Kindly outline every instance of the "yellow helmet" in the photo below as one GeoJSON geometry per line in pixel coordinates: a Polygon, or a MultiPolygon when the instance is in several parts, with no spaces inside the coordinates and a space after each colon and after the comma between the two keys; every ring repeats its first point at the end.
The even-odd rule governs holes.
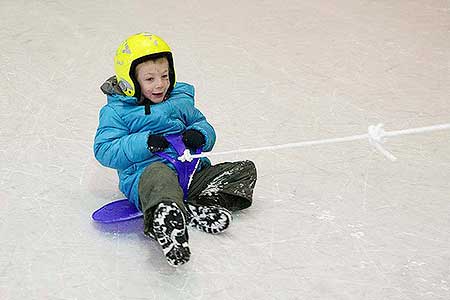
{"type": "Polygon", "coordinates": [[[173,59],[171,49],[165,41],[159,37],[153,34],[147,32],[143,32],[131,36],[121,43],[116,52],[114,60],[114,64],[116,76],[120,89],[128,96],[133,96],[139,99],[141,95],[140,87],[135,77],[135,69],[138,64],[150,59],[155,59],[161,57],[166,57],[169,64],[169,76],[170,84],[167,95],[169,95],[175,84],[175,72],[173,64],[173,59]]]}

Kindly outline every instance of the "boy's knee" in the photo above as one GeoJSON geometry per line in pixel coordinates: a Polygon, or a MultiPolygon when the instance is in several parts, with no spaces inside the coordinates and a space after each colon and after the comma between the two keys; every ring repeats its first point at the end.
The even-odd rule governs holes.
{"type": "Polygon", "coordinates": [[[248,168],[251,170],[255,173],[256,173],[256,165],[254,164],[255,163],[249,160],[246,160],[244,161],[248,168]]]}
{"type": "Polygon", "coordinates": [[[182,206],[183,202],[183,192],[178,182],[178,175],[169,167],[165,163],[155,162],[148,166],[144,171],[140,179],[138,189],[141,208],[145,216],[144,218],[151,220],[153,211],[156,205],[162,202],[174,202],[182,206]]]}
{"type": "Polygon", "coordinates": [[[163,163],[155,162],[146,168],[140,179],[138,190],[141,198],[153,199],[176,198],[182,197],[183,194],[180,186],[179,186],[177,174],[169,167],[163,163]]]}
{"type": "Polygon", "coordinates": [[[243,170],[245,170],[245,171],[248,175],[256,180],[257,176],[257,171],[256,166],[253,162],[249,160],[244,160],[246,161],[242,161],[243,166],[243,170]]]}
{"type": "Polygon", "coordinates": [[[165,164],[161,162],[155,162],[148,166],[144,172],[144,174],[147,173],[151,174],[152,177],[161,177],[165,178],[172,177],[178,178],[175,172],[169,167],[165,164]]]}

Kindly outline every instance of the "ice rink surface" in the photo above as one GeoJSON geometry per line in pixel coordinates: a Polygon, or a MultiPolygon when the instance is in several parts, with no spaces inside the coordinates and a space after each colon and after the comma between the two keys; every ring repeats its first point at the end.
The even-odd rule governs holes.
{"type": "Polygon", "coordinates": [[[98,88],[113,72],[113,55],[120,42],[131,34],[147,30],[163,37],[173,49],[177,79],[196,86],[196,103],[216,129],[218,136],[215,151],[242,149],[367,133],[367,126],[384,122],[387,131],[450,123],[450,9],[448,1],[353,1],[135,1],[49,1],[1,0],[0,159],[0,300],[46,299],[128,299],[374,299],[450,299],[450,130],[389,138],[383,146],[399,159],[392,163],[364,141],[214,157],[213,162],[251,159],[257,164],[259,175],[252,207],[234,215],[234,222],[227,233],[213,236],[190,229],[191,262],[175,270],[167,264],[157,243],[141,234],[142,220],[105,226],[92,223],[90,214],[102,205],[121,198],[115,171],[100,166],[93,156],[92,145],[100,109],[106,99],[98,88]]]}

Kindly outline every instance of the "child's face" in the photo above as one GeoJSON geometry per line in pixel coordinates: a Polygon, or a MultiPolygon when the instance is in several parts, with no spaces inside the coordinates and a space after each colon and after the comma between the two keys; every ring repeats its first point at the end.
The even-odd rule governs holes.
{"type": "Polygon", "coordinates": [[[137,65],[136,70],[136,77],[141,89],[142,94],[148,99],[155,103],[159,103],[163,101],[165,97],[167,91],[170,85],[169,76],[169,65],[167,60],[165,57],[152,61],[147,61],[137,65]]]}

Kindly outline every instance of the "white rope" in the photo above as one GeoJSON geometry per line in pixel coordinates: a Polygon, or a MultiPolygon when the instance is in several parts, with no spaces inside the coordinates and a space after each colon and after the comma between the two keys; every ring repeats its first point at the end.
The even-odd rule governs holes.
{"type": "Polygon", "coordinates": [[[259,147],[257,148],[242,149],[220,152],[209,152],[191,155],[189,152],[182,155],[178,159],[182,161],[190,161],[195,158],[227,155],[241,153],[254,152],[270,150],[276,150],[292,148],[297,148],[310,146],[345,142],[368,139],[370,144],[371,145],[385,156],[392,161],[396,161],[396,157],[382,147],[386,137],[393,137],[403,135],[422,133],[450,129],[450,123],[437,125],[394,131],[384,131],[383,124],[373,125],[369,126],[367,134],[354,135],[340,138],[332,138],[326,139],[283,144],[279,145],[259,147]]]}

